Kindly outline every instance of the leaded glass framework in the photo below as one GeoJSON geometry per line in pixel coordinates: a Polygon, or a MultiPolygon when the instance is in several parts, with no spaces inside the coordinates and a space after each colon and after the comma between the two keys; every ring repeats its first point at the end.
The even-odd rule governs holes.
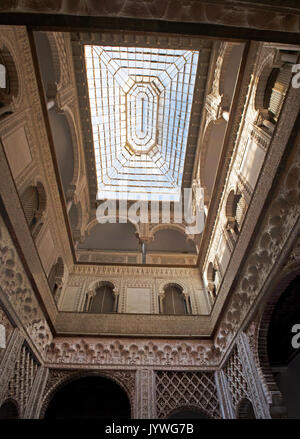
{"type": "Polygon", "coordinates": [[[176,201],[180,198],[182,180],[192,106],[199,52],[192,50],[179,50],[132,47],[118,47],[85,45],[85,56],[96,166],[98,189],[97,199],[118,199],[122,198],[134,200],[165,200],[176,201]]]}

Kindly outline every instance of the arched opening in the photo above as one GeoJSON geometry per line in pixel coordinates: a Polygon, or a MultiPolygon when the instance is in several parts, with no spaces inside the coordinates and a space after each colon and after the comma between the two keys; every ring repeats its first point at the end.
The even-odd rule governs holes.
{"type": "Polygon", "coordinates": [[[208,283],[208,289],[212,302],[216,297],[216,287],[215,283],[216,277],[216,270],[212,262],[210,262],[207,269],[207,273],[206,275],[208,283]]]}
{"type": "Polygon", "coordinates": [[[55,393],[48,406],[45,413],[45,419],[130,419],[131,415],[130,401],[125,391],[115,382],[105,377],[99,376],[87,376],[75,380],[66,384],[55,393]]]}
{"type": "Polygon", "coordinates": [[[245,203],[243,198],[241,194],[237,194],[234,190],[231,190],[227,197],[225,208],[225,214],[227,221],[225,228],[226,236],[227,234],[227,239],[231,248],[235,245],[236,240],[240,232],[241,222],[242,224],[243,217],[245,210],[245,203]]]}
{"type": "Polygon", "coordinates": [[[256,419],[252,403],[246,398],[243,398],[239,403],[237,407],[237,419],[256,419]]]}
{"type": "Polygon", "coordinates": [[[60,291],[62,286],[62,282],[64,274],[64,264],[62,258],[58,257],[57,262],[53,265],[51,269],[48,277],[48,281],[49,287],[51,291],[57,302],[59,298],[60,291]]]}
{"type": "Polygon", "coordinates": [[[9,398],[9,400],[4,401],[0,408],[0,419],[18,419],[19,415],[17,402],[9,398]]]}
{"type": "MultiPolygon", "coordinates": [[[[300,302],[299,298],[300,284],[300,275],[292,279],[282,281],[285,287],[282,293],[277,301],[269,303],[266,307],[260,331],[259,348],[262,348],[262,343],[267,343],[266,355],[276,384],[282,395],[283,402],[287,410],[287,417],[293,419],[300,419],[300,380],[299,376],[300,360],[300,343],[299,330],[293,331],[293,327],[300,324],[300,302]],[[269,322],[265,319],[269,312],[269,322]],[[263,332],[266,332],[266,337],[262,337],[263,332]]],[[[261,356],[260,360],[264,368],[264,360],[261,356]]]]}
{"type": "Polygon", "coordinates": [[[169,228],[165,227],[164,229],[158,230],[154,232],[154,240],[147,245],[147,249],[149,253],[154,252],[178,253],[195,254],[196,252],[196,247],[194,241],[188,240],[186,235],[181,231],[174,229],[171,224],[169,228]]]}
{"type": "Polygon", "coordinates": [[[50,125],[52,132],[55,150],[60,174],[63,187],[66,198],[68,198],[68,191],[72,185],[74,173],[74,146],[69,123],[67,118],[65,114],[56,112],[55,108],[51,108],[48,112],[50,125]]]}
{"type": "Polygon", "coordinates": [[[292,74],[291,66],[288,64],[283,64],[280,68],[276,67],[266,66],[260,76],[257,87],[255,99],[255,108],[259,110],[257,125],[265,130],[269,132],[273,132],[275,124],[277,123],[288,88],[291,80],[292,74]]]}
{"type": "Polygon", "coordinates": [[[112,250],[123,251],[140,251],[140,245],[136,233],[136,228],[132,223],[128,222],[129,223],[104,223],[106,224],[97,223],[91,228],[88,236],[79,244],[78,249],[81,250],[95,250],[108,251],[112,250]]]}
{"type": "Polygon", "coordinates": [[[176,314],[180,314],[184,315],[189,313],[187,304],[181,287],[177,285],[173,284],[168,284],[164,289],[164,295],[162,299],[162,308],[161,310],[162,314],[176,314]]]}
{"type": "Polygon", "coordinates": [[[90,302],[88,311],[92,313],[111,313],[115,311],[115,296],[113,292],[114,286],[109,283],[104,283],[96,288],[95,293],[90,302]]]}
{"type": "Polygon", "coordinates": [[[274,68],[271,73],[268,79],[264,96],[264,107],[267,108],[269,115],[269,120],[274,123],[276,123],[280,114],[284,99],[290,83],[292,73],[290,65],[284,65],[280,68],[274,68]]]}
{"type": "Polygon", "coordinates": [[[38,211],[39,207],[39,200],[37,188],[34,186],[29,186],[24,192],[21,197],[21,201],[22,203],[25,216],[30,229],[33,227],[36,222],[36,215],[38,211]]]}
{"type": "Polygon", "coordinates": [[[43,224],[42,216],[46,209],[46,193],[44,187],[39,181],[36,186],[30,186],[22,193],[21,197],[21,201],[26,219],[30,230],[34,239],[38,236],[43,224]]]}

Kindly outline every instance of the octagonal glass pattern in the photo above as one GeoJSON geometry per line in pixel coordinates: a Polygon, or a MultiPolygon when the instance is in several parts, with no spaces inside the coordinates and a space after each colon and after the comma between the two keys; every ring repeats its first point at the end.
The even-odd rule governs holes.
{"type": "Polygon", "coordinates": [[[185,158],[199,52],[192,50],[179,50],[131,47],[116,47],[85,45],[85,56],[94,146],[98,188],[97,199],[162,200],[177,201],[180,197],[185,158]]]}

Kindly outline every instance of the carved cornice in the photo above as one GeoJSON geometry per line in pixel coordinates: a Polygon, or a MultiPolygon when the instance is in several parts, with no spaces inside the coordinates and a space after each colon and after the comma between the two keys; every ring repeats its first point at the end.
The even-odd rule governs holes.
{"type": "Polygon", "coordinates": [[[177,2],[175,8],[173,0],[169,0],[158,3],[154,0],[149,0],[142,9],[137,1],[129,1],[119,2],[115,0],[100,2],[91,2],[86,0],[76,3],[72,3],[55,0],[46,3],[23,0],[10,1],[2,1],[0,8],[1,12],[32,13],[81,16],[124,18],[131,18],[151,20],[161,20],[190,23],[204,23],[241,28],[292,32],[296,33],[300,32],[299,15],[299,5],[297,0],[291,0],[276,6],[272,0],[263,0],[259,2],[251,0],[246,2],[237,0],[226,1],[220,0],[203,0],[199,5],[199,0],[192,0],[187,3],[177,2]]]}
{"type": "Polygon", "coordinates": [[[85,265],[74,265],[70,275],[83,276],[129,276],[137,278],[141,276],[154,277],[171,277],[173,276],[178,277],[191,278],[196,278],[200,279],[200,276],[198,268],[186,268],[182,267],[178,268],[174,267],[162,267],[158,266],[153,267],[145,266],[117,266],[109,265],[105,266],[95,265],[85,265]]]}
{"type": "Polygon", "coordinates": [[[107,367],[128,368],[144,367],[164,369],[194,369],[205,368],[216,366],[211,359],[206,359],[206,353],[210,346],[210,341],[185,341],[181,342],[169,340],[157,340],[153,341],[122,339],[121,340],[113,339],[86,338],[79,341],[78,338],[56,338],[47,349],[47,353],[46,362],[48,367],[55,368],[62,367],[98,369],[107,367]]]}

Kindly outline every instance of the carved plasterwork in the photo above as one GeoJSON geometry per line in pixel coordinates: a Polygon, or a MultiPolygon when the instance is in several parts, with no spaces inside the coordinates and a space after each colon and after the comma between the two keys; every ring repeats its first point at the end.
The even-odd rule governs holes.
{"type": "Polygon", "coordinates": [[[31,352],[25,344],[23,344],[15,363],[14,371],[8,383],[8,387],[5,395],[3,399],[8,399],[10,398],[14,400],[18,403],[20,413],[20,417],[22,418],[26,409],[28,400],[33,386],[34,380],[40,366],[39,364],[31,352]]]}
{"type": "MultiPolygon", "coordinates": [[[[269,278],[279,258],[288,258],[288,250],[285,246],[291,236],[297,236],[299,224],[299,188],[294,183],[300,179],[300,139],[299,134],[290,155],[285,164],[272,201],[265,212],[259,235],[252,245],[251,253],[248,257],[241,272],[233,294],[224,315],[223,321],[218,328],[215,341],[218,348],[224,352],[244,319],[248,314],[254,302],[266,287],[265,283],[269,278]]],[[[294,89],[290,104],[291,108],[299,107],[299,99],[294,89]]],[[[279,160],[278,149],[273,159],[272,167],[279,160]]],[[[269,175],[270,165],[263,171],[269,175]]],[[[277,138],[282,136],[282,128],[277,134],[277,138]]],[[[262,191],[258,195],[263,196],[262,191]]]]}
{"type": "Polygon", "coordinates": [[[12,324],[0,303],[0,323],[4,328],[4,340],[0,340],[2,341],[0,349],[0,363],[4,354],[4,350],[8,343],[13,330],[13,326],[12,324]]]}
{"type": "Polygon", "coordinates": [[[136,377],[135,400],[136,401],[135,408],[136,406],[135,417],[138,419],[154,419],[157,417],[156,412],[156,406],[155,383],[155,372],[150,369],[143,369],[136,370],[136,377]]]}
{"type": "Polygon", "coordinates": [[[194,368],[213,366],[213,361],[207,359],[206,355],[209,350],[210,344],[209,340],[201,343],[197,341],[166,341],[162,340],[150,341],[123,339],[119,341],[115,339],[103,339],[91,338],[78,340],[78,338],[56,338],[47,349],[47,354],[46,361],[49,366],[54,367],[90,368],[92,369],[113,366],[118,368],[142,366],[177,369],[194,368]]]}
{"type": "MultiPolygon", "coordinates": [[[[249,139],[254,139],[257,144],[261,144],[264,150],[267,150],[271,140],[271,136],[263,132],[255,126],[258,111],[255,111],[253,103],[256,95],[257,77],[265,64],[267,58],[268,61],[273,59],[275,51],[263,45],[260,45],[253,61],[252,67],[252,75],[245,91],[247,94],[247,103],[240,113],[241,118],[237,136],[234,140],[234,144],[231,161],[226,178],[226,181],[223,189],[220,203],[218,208],[217,219],[212,230],[210,238],[209,246],[206,253],[204,267],[205,271],[210,260],[213,260],[218,251],[218,245],[224,229],[226,226],[227,219],[224,213],[228,196],[232,190],[236,192],[238,187],[244,179],[241,175],[241,165],[249,143],[249,139]]],[[[252,187],[245,198],[248,204],[253,193],[252,187]]],[[[245,187],[246,193],[249,185],[247,181],[243,185],[243,190],[245,187]]]]}
{"type": "Polygon", "coordinates": [[[247,380],[250,398],[253,404],[255,414],[257,419],[270,419],[270,415],[269,408],[263,389],[252,352],[249,343],[248,338],[246,334],[242,332],[239,336],[237,340],[238,355],[240,357],[247,380]]]}
{"type": "Polygon", "coordinates": [[[72,260],[72,257],[68,245],[63,245],[66,241],[67,232],[65,221],[62,210],[60,195],[58,190],[55,172],[44,121],[34,67],[32,61],[30,46],[26,29],[19,27],[14,29],[11,37],[18,53],[18,62],[22,69],[22,75],[24,79],[24,92],[31,106],[25,107],[28,111],[26,119],[27,128],[32,137],[30,145],[34,155],[37,168],[37,174],[42,175],[42,180],[44,184],[48,199],[51,208],[49,211],[49,217],[51,217],[51,231],[55,246],[66,262],[68,266],[72,260]]]}
{"type": "Polygon", "coordinates": [[[237,348],[235,347],[225,365],[224,370],[227,380],[228,386],[230,390],[232,403],[234,409],[235,411],[240,401],[244,398],[251,399],[249,391],[249,386],[247,380],[246,374],[239,356],[237,348]]]}
{"type": "Polygon", "coordinates": [[[1,217],[0,218],[0,277],[1,289],[0,293],[4,294],[6,299],[9,301],[36,347],[43,356],[46,346],[52,339],[52,334],[39,305],[23,267],[11,238],[1,217]]]}
{"type": "Polygon", "coordinates": [[[8,386],[11,379],[15,370],[15,365],[20,354],[20,352],[24,342],[24,337],[17,328],[15,329],[12,334],[3,356],[1,360],[0,366],[0,407],[7,394],[8,390],[8,386]]]}

